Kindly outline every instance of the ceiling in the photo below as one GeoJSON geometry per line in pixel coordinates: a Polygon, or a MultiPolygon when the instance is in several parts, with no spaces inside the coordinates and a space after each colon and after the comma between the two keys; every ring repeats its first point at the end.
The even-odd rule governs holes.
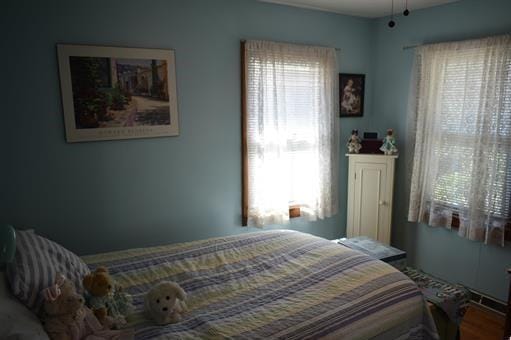
{"type": "MultiPolygon", "coordinates": [[[[259,0],[259,1],[299,7],[343,14],[363,17],[374,18],[386,16],[390,15],[392,0],[259,0]]],[[[430,7],[451,3],[460,0],[408,0],[408,7],[410,11],[430,7]]],[[[394,0],[394,13],[402,13],[405,7],[405,0],[394,0]]]]}

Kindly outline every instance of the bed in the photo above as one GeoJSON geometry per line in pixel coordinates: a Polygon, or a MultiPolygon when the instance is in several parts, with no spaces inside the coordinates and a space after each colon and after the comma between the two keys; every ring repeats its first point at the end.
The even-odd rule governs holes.
{"type": "Polygon", "coordinates": [[[328,240],[295,231],[263,231],[246,234],[157,247],[134,249],[88,256],[83,258],[91,269],[100,266],[107,266],[114,277],[133,297],[136,313],[130,318],[137,339],[170,338],[183,339],[202,338],[221,339],[225,338],[244,339],[312,339],[319,338],[342,339],[437,339],[437,334],[420,292],[412,281],[391,266],[328,240]],[[143,297],[150,287],[161,280],[177,281],[188,294],[189,312],[180,323],[163,326],[155,326],[143,316],[143,297]]]}

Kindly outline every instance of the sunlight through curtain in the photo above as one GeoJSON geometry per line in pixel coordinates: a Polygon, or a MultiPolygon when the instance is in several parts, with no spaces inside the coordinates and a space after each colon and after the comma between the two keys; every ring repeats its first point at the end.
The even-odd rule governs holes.
{"type": "Polygon", "coordinates": [[[334,48],[315,47],[260,41],[247,41],[245,46],[247,102],[248,203],[248,224],[259,226],[271,224],[282,224],[289,221],[289,206],[300,206],[302,216],[310,220],[332,216],[338,211],[338,190],[337,186],[338,166],[338,101],[337,60],[334,48]]]}

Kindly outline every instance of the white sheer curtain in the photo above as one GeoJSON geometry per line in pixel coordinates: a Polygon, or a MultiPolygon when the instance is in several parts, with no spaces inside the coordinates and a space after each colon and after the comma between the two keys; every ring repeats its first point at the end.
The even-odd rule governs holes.
{"type": "Polygon", "coordinates": [[[338,169],[338,77],[336,53],[333,48],[316,47],[260,41],[247,41],[245,45],[245,67],[247,95],[248,198],[248,224],[260,226],[271,224],[282,224],[289,221],[289,206],[300,206],[302,216],[310,220],[328,217],[338,212],[338,187],[337,183],[338,169]]]}
{"type": "Polygon", "coordinates": [[[511,34],[489,38],[459,42],[428,45],[418,48],[416,52],[415,75],[412,115],[416,120],[415,142],[409,211],[409,220],[425,222],[433,226],[451,227],[454,218],[459,220],[459,234],[472,240],[504,244],[504,231],[511,218],[511,34]]]}

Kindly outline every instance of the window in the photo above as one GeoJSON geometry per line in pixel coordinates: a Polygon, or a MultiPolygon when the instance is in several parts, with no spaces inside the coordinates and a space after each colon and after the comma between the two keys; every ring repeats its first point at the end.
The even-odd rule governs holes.
{"type": "Polygon", "coordinates": [[[337,184],[338,131],[336,127],[338,107],[337,70],[335,50],[331,48],[314,47],[259,41],[249,41],[242,43],[243,107],[244,192],[243,209],[244,225],[285,224],[289,219],[289,209],[299,207],[301,215],[311,220],[327,217],[337,212],[337,184]]]}
{"type": "Polygon", "coordinates": [[[485,169],[492,178],[486,191],[482,208],[485,213],[503,217],[510,216],[510,183],[511,177],[508,172],[508,161],[510,157],[509,141],[511,137],[511,129],[509,115],[511,115],[511,62],[507,66],[507,85],[502,90],[503,111],[504,117],[499,117],[496,111],[491,110],[484,114],[488,116],[486,124],[478,121],[478,109],[487,98],[479,92],[483,86],[485,69],[485,49],[479,49],[466,54],[457,53],[449,58],[445,66],[444,80],[447,85],[442,93],[441,100],[442,105],[440,114],[441,138],[433,145],[439,156],[439,169],[434,192],[434,199],[461,210],[469,208],[470,204],[470,189],[473,180],[478,180],[475,165],[482,162],[474,158],[479,158],[492,167],[485,169]],[[488,134],[495,137],[483,142],[480,134],[488,134]],[[484,143],[484,147],[480,147],[480,143],[484,143]]]}
{"type": "Polygon", "coordinates": [[[505,227],[509,224],[511,213],[511,35],[461,42],[430,45],[419,48],[416,56],[417,94],[415,100],[416,138],[410,201],[409,220],[427,222],[435,226],[452,227],[454,216],[458,221],[460,234],[473,240],[496,241],[503,244],[505,227]]]}

